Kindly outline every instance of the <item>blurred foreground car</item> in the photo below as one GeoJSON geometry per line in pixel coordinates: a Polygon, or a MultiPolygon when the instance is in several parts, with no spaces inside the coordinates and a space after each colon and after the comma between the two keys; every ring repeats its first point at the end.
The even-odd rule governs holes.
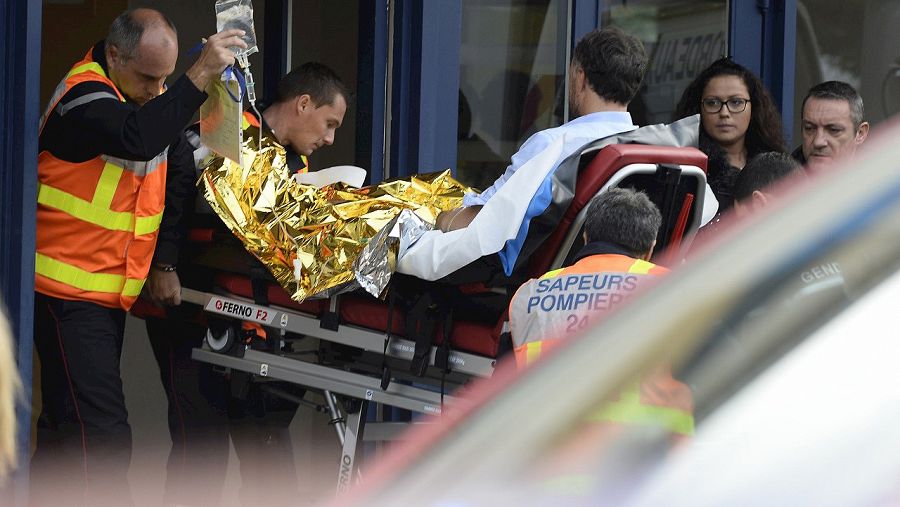
{"type": "Polygon", "coordinates": [[[729,227],[661,283],[519,376],[510,361],[469,393],[470,405],[444,417],[438,425],[424,425],[365,475],[365,481],[337,502],[350,505],[428,506],[523,505],[900,505],[900,312],[900,134],[900,121],[881,127],[856,156],[833,171],[786,193],[767,212],[729,227]],[[620,427],[613,432],[600,432],[585,420],[621,389],[660,361],[671,364],[694,393],[696,435],[673,449],[667,433],[649,426],[620,427]]]}

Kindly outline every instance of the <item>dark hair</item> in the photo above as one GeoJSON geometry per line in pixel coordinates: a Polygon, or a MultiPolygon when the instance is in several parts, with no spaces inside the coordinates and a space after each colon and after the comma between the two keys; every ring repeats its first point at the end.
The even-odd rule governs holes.
{"type": "Polygon", "coordinates": [[[134,57],[145,29],[156,24],[161,20],[174,32],[177,33],[175,26],[169,18],[159,11],[148,8],[137,8],[127,10],[117,16],[111,24],[105,40],[106,46],[114,46],[118,49],[120,57],[124,60],[128,60],[134,57]],[[153,13],[159,18],[154,20],[153,13]],[[142,14],[149,14],[149,17],[142,14]],[[149,11],[145,13],[141,11],[149,11]]]}
{"type": "Polygon", "coordinates": [[[792,173],[799,170],[801,166],[799,162],[788,154],[777,152],[763,152],[751,158],[740,172],[736,180],[733,191],[735,201],[742,201],[751,197],[754,191],[761,190],[792,173]]]}
{"type": "Polygon", "coordinates": [[[839,81],[827,81],[814,86],[808,92],[802,103],[801,111],[801,115],[807,101],[810,97],[829,100],[842,100],[848,102],[851,112],[851,119],[855,127],[859,127],[863,122],[865,117],[863,99],[853,87],[847,83],[839,81]]]}
{"type": "Polygon", "coordinates": [[[326,65],[315,62],[308,62],[291,71],[280,80],[277,87],[277,102],[281,103],[304,94],[309,95],[316,107],[331,105],[337,95],[341,95],[349,107],[351,92],[334,71],[326,65]]]}
{"type": "MultiPolygon", "coordinates": [[[[693,80],[684,91],[676,108],[675,120],[699,113],[704,90],[711,79],[721,76],[737,76],[743,81],[749,92],[751,104],[751,119],[745,138],[745,144],[749,158],[760,152],[771,151],[787,152],[781,117],[770,94],[759,78],[748,69],[727,58],[722,58],[712,63],[693,80]]],[[[701,146],[711,146],[702,140],[710,138],[702,127],[700,128],[701,146]]]]}
{"type": "Polygon", "coordinates": [[[590,200],[586,214],[585,229],[588,241],[603,241],[617,244],[627,249],[635,256],[642,256],[650,251],[656,238],[662,220],[660,212],[656,206],[643,192],[624,188],[612,188],[590,200]]]}
{"type": "Polygon", "coordinates": [[[648,59],[642,42],[634,36],[630,35],[615,27],[608,27],[590,32],[580,39],[575,47],[573,55],[573,64],[581,67],[593,91],[605,100],[627,105],[633,98],[639,89],[648,65],[648,59]]]}

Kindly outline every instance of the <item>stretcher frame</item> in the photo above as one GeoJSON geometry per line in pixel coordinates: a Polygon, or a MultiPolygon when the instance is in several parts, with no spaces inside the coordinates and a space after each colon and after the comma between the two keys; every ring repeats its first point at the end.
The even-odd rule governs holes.
{"type": "MultiPolygon", "coordinates": [[[[192,350],[192,358],[198,361],[259,376],[268,379],[284,381],[321,391],[326,401],[333,425],[342,448],[338,476],[337,493],[346,492],[352,484],[352,477],[357,472],[358,447],[367,426],[365,416],[369,402],[405,409],[413,412],[440,415],[443,405],[457,402],[454,396],[404,383],[392,382],[383,390],[379,378],[321,365],[279,354],[261,351],[239,344],[234,346],[244,347],[239,356],[212,351],[208,345],[192,350]],[[360,405],[354,413],[343,413],[336,394],[360,400],[360,405]]],[[[349,324],[341,325],[338,331],[320,328],[318,319],[309,314],[275,305],[263,306],[254,304],[251,299],[237,295],[226,296],[182,288],[182,300],[200,306],[208,313],[234,318],[239,311],[246,320],[269,326],[276,321],[283,331],[306,335],[344,345],[356,346],[367,351],[380,353],[384,346],[384,335],[349,324]]],[[[460,372],[472,376],[489,377],[497,359],[451,350],[448,361],[460,372]]],[[[391,337],[386,353],[395,359],[412,360],[414,343],[401,337],[391,337]]],[[[390,423],[370,423],[369,427],[378,430],[381,424],[387,427],[380,433],[387,439],[395,438],[399,425],[390,423]]],[[[432,346],[428,364],[433,366],[437,347],[432,346]]]]}
{"type": "MultiPolygon", "coordinates": [[[[391,381],[385,390],[381,388],[381,378],[332,366],[317,364],[285,354],[257,350],[237,343],[242,349],[236,355],[213,351],[207,342],[202,348],[195,348],[192,353],[193,359],[223,368],[245,372],[265,379],[284,381],[323,392],[342,449],[338,477],[338,493],[343,492],[351,485],[354,474],[358,477],[357,454],[360,441],[366,440],[365,429],[370,429],[374,435],[392,438],[398,433],[398,428],[410,423],[366,423],[364,414],[370,402],[426,414],[440,415],[444,403],[451,405],[459,401],[451,394],[444,394],[443,379],[440,393],[420,385],[391,381]],[[352,414],[343,413],[337,396],[343,396],[360,401],[360,409],[352,414]]],[[[277,305],[257,305],[251,298],[235,294],[214,294],[183,287],[182,300],[202,307],[205,312],[223,317],[254,322],[266,327],[360,349],[365,352],[380,355],[385,348],[385,332],[342,322],[336,330],[326,329],[316,315],[277,305]]],[[[448,364],[457,378],[448,382],[450,392],[468,379],[491,376],[497,359],[451,349],[448,364]]],[[[586,206],[573,218],[548,269],[560,268],[581,231],[587,212],[586,206]]],[[[595,195],[620,184],[627,177],[636,174],[654,174],[664,162],[649,163],[629,163],[612,174],[595,195]]],[[[678,249],[678,255],[684,255],[700,225],[704,191],[697,191],[692,207],[693,218],[686,228],[686,233],[678,249]]],[[[392,336],[386,350],[387,357],[407,362],[413,358],[415,343],[400,336],[392,336]]],[[[698,188],[705,188],[706,172],[698,166],[674,163],[681,171],[680,175],[698,179],[698,188]]],[[[437,347],[432,345],[429,357],[429,369],[432,373],[437,347]]],[[[332,298],[330,302],[332,312],[338,299],[332,298]]]]}

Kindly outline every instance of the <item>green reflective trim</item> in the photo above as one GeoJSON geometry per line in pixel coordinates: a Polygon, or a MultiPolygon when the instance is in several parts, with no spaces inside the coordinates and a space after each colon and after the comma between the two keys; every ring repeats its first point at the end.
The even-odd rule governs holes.
{"type": "Polygon", "coordinates": [[[139,296],[145,283],[144,279],[130,279],[126,279],[125,284],[121,293],[123,296],[130,297],[135,297],[139,296]]]}
{"type": "Polygon", "coordinates": [[[73,195],[48,185],[39,184],[38,193],[38,203],[64,212],[80,220],[111,230],[131,232],[141,235],[155,232],[159,227],[162,217],[162,213],[145,217],[138,217],[136,225],[134,213],[113,211],[84,200],[73,195]]]}
{"type": "Polygon", "coordinates": [[[163,214],[162,211],[156,215],[137,217],[135,227],[135,235],[138,236],[155,232],[159,229],[163,214]]]}
{"type": "Polygon", "coordinates": [[[542,341],[537,341],[535,342],[529,342],[525,344],[526,348],[526,364],[531,364],[537,361],[540,357],[542,353],[542,341]]]}
{"type": "Polygon", "coordinates": [[[560,269],[552,270],[550,271],[541,276],[540,279],[548,279],[556,276],[566,268],[558,268],[560,269]]]}
{"type": "Polygon", "coordinates": [[[104,77],[107,77],[100,64],[96,62],[90,62],[74,68],[66,75],[66,79],[75,75],[86,72],[91,71],[104,77]]]}
{"type": "Polygon", "coordinates": [[[656,266],[649,262],[643,260],[637,259],[628,270],[629,273],[640,274],[647,274],[656,266]]]}
{"type": "Polygon", "coordinates": [[[114,196],[124,169],[108,162],[105,164],[98,182],[91,204],[106,209],[110,208],[114,196]]]}
{"type": "MultiPolygon", "coordinates": [[[[65,77],[60,85],[65,92],[65,81],[75,75],[87,72],[93,72],[103,77],[108,79],[107,75],[100,64],[96,62],[90,62],[71,69],[65,77]]],[[[126,99],[117,91],[118,95],[115,97],[122,102],[126,102],[126,99]]],[[[56,100],[51,100],[50,103],[55,104],[56,100]]]]}
{"type": "Polygon", "coordinates": [[[691,413],[673,408],[647,405],[631,401],[627,402],[618,401],[609,403],[601,409],[588,416],[587,420],[593,422],[611,422],[624,424],[645,425],[662,427],[675,434],[690,435],[694,434],[694,419],[691,413]]]}
{"type": "Polygon", "coordinates": [[[145,280],[127,279],[120,275],[104,273],[92,273],[77,267],[51,258],[40,253],[36,253],[35,262],[35,272],[48,278],[85,291],[117,294],[134,297],[139,296],[145,280]]]}
{"type": "Polygon", "coordinates": [[[44,184],[39,184],[38,195],[38,203],[47,206],[55,208],[83,221],[111,230],[116,230],[134,232],[134,214],[126,212],[117,212],[100,207],[66,192],[44,184]]]}

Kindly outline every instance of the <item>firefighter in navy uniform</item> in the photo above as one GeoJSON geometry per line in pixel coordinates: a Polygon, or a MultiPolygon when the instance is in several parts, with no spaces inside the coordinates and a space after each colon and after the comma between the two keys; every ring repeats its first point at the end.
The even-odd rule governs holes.
{"type": "MultiPolygon", "coordinates": [[[[192,348],[201,346],[207,329],[197,318],[203,310],[191,305],[168,307],[166,318],[146,318],[147,331],[161,367],[161,377],[169,402],[169,426],[173,444],[169,457],[165,498],[168,504],[219,505],[227,468],[230,435],[240,462],[241,478],[240,496],[244,504],[280,505],[296,498],[283,493],[297,489],[292,447],[288,430],[296,405],[274,407],[283,402],[258,390],[255,385],[235,382],[212,370],[212,366],[194,361],[190,356],[192,348]]],[[[258,139],[261,126],[263,147],[276,142],[285,149],[287,166],[295,173],[309,171],[308,156],[320,147],[333,143],[336,129],[341,125],[351,93],[331,69],[319,63],[307,63],[293,70],[279,81],[277,99],[268,107],[262,109],[262,119],[248,111],[243,114],[242,126],[244,139],[258,139]]],[[[268,274],[263,265],[247,252],[216,215],[201,196],[197,196],[195,212],[190,221],[192,229],[212,231],[208,242],[185,246],[176,270],[185,286],[204,291],[212,291],[215,272],[222,271],[257,277],[268,274]]],[[[187,129],[187,138],[193,148],[198,177],[214,153],[200,143],[199,125],[187,129]]],[[[263,328],[245,324],[245,331],[262,334],[263,328]]]]}
{"type": "Polygon", "coordinates": [[[191,153],[182,131],[207,96],[202,90],[234,60],[230,46],[245,47],[240,29],[212,35],[195,64],[164,93],[164,82],[174,69],[178,50],[173,24],[155,9],[137,9],[123,13],[112,23],[106,40],[95,45],[66,75],[56,89],[41,121],[39,139],[34,338],[41,365],[42,410],[38,424],[37,448],[31,463],[31,496],[33,505],[128,505],[132,503],[127,477],[131,451],[131,432],[126,413],[119,368],[126,312],[142,291],[160,303],[173,302],[176,293],[167,291],[166,276],[145,285],[156,273],[150,266],[174,264],[183,229],[178,202],[192,189],[191,153]]]}

